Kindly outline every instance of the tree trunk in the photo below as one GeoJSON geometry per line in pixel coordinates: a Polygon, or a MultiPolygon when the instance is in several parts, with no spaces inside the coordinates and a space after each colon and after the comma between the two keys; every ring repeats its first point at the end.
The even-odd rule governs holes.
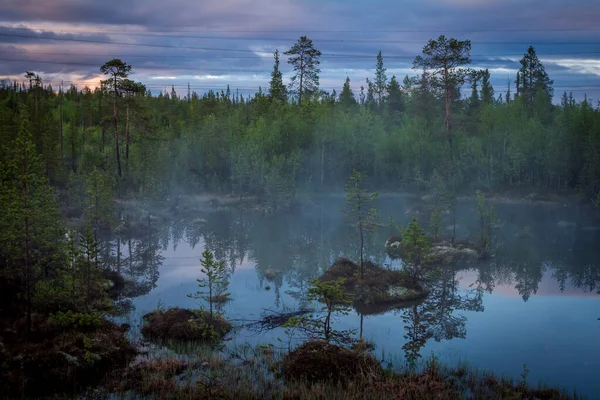
{"type": "Polygon", "coordinates": [[[325,143],[324,139],[322,139],[321,148],[321,166],[320,180],[321,186],[324,186],[324,182],[325,168],[324,163],[325,165],[325,143]]]}
{"type": "Polygon", "coordinates": [[[122,175],[120,157],[119,143],[118,136],[118,114],[117,99],[118,95],[117,86],[117,78],[115,75],[114,80],[114,97],[113,108],[114,132],[115,148],[117,167],[118,175],[120,179],[122,175]]]}
{"type": "Polygon", "coordinates": [[[127,102],[126,109],[126,128],[125,126],[126,134],[126,147],[125,151],[126,159],[126,165],[128,165],[129,151],[129,142],[130,138],[129,133],[129,105],[127,102]]]}
{"type": "Polygon", "coordinates": [[[301,104],[303,89],[303,83],[304,67],[303,63],[304,59],[303,56],[304,54],[302,53],[300,57],[300,75],[299,90],[298,105],[302,105],[301,104]]]}
{"type": "Polygon", "coordinates": [[[60,143],[61,159],[63,156],[63,100],[62,83],[61,86],[59,98],[59,102],[60,122],[60,143]]]}
{"type": "MultiPolygon", "coordinates": [[[[76,155],[75,142],[76,132],[75,128],[73,128],[71,138],[71,168],[74,173],[76,172],[76,155]]],[[[74,122],[75,121],[71,122],[74,123],[74,122]]]]}
{"type": "MultiPolygon", "coordinates": [[[[27,305],[26,318],[27,334],[31,334],[32,328],[32,312],[31,289],[33,282],[32,277],[33,273],[31,265],[29,258],[29,220],[28,216],[25,216],[24,221],[24,232],[25,236],[24,247],[24,255],[26,278],[26,299],[27,305]]],[[[23,193],[28,196],[26,185],[23,193]]]]}

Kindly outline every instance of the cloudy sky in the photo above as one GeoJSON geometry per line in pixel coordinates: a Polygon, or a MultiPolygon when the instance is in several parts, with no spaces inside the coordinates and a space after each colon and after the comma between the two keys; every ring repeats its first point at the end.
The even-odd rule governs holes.
{"type": "MultiPolygon", "coordinates": [[[[328,91],[335,89],[339,92],[346,77],[350,77],[355,91],[373,75],[377,54],[381,49],[388,77],[395,74],[401,80],[406,74],[413,75],[412,62],[428,40],[441,35],[472,40],[472,67],[490,69],[496,93],[505,92],[509,80],[513,86],[519,60],[530,45],[534,47],[554,83],[557,102],[563,91],[570,91],[580,100],[586,92],[591,99],[600,99],[600,2],[595,0],[373,0],[200,0],[2,0],[0,4],[0,78],[22,79],[25,70],[33,70],[41,75],[45,82],[58,86],[62,80],[65,85],[94,86],[100,78],[99,66],[116,56],[133,66],[132,78],[141,81],[155,93],[173,86],[183,95],[188,84],[197,92],[224,88],[227,84],[243,93],[253,92],[268,85],[274,50],[287,51],[301,35],[307,35],[321,52],[321,87],[328,91]]],[[[282,68],[287,79],[291,68],[282,57],[282,68]]]]}

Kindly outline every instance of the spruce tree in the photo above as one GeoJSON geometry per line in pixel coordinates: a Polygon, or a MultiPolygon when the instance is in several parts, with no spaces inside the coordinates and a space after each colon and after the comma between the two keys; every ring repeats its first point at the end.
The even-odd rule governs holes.
{"type": "Polygon", "coordinates": [[[339,102],[342,106],[347,107],[357,104],[357,102],[353,92],[350,86],[350,81],[349,77],[347,77],[344,84],[343,89],[339,97],[339,102]]]}
{"type": "Polygon", "coordinates": [[[286,102],[286,89],[283,83],[282,73],[279,68],[280,63],[279,56],[279,52],[276,48],[274,55],[274,67],[271,76],[269,91],[269,95],[271,100],[278,100],[282,102],[286,102]]]}
{"type": "Polygon", "coordinates": [[[376,70],[374,84],[374,88],[377,99],[378,105],[381,110],[384,98],[387,87],[386,67],[384,69],[382,54],[380,50],[377,57],[376,70]]]}
{"type": "Polygon", "coordinates": [[[490,82],[490,74],[488,69],[485,69],[482,73],[481,96],[481,101],[484,105],[488,105],[493,103],[494,99],[494,91],[492,86],[490,82]]]}
{"type": "Polygon", "coordinates": [[[404,111],[404,103],[403,94],[399,84],[394,74],[391,79],[389,84],[387,88],[387,101],[390,111],[395,112],[400,112],[404,111]]]}
{"type": "Polygon", "coordinates": [[[552,86],[553,80],[550,79],[532,46],[530,46],[527,52],[520,61],[521,67],[518,72],[516,78],[517,94],[530,110],[534,103],[538,90],[542,90],[547,96],[550,103],[554,93],[552,86]]]}

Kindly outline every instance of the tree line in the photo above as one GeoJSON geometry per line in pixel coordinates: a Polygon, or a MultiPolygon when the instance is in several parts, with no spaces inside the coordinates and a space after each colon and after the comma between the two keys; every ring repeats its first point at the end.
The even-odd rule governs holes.
{"type": "Polygon", "coordinates": [[[585,100],[578,102],[565,92],[560,105],[553,105],[553,83],[531,46],[523,56],[515,81],[515,93],[495,96],[488,71],[469,68],[471,43],[441,36],[428,42],[414,61],[415,76],[388,77],[381,52],[377,55],[374,78],[367,78],[359,93],[354,93],[348,76],[338,96],[335,90],[329,93],[319,89],[320,53],[305,35],[285,53],[294,73],[286,86],[280,67],[279,53],[276,49],[269,88],[245,97],[229,89],[199,94],[188,89],[187,95],[179,96],[174,89],[154,96],[142,83],[131,81],[132,66],[115,58],[99,68],[106,78],[98,88],[56,90],[28,71],[25,83],[4,82],[0,89],[0,158],[4,165],[20,144],[17,139],[22,120],[26,120],[36,152],[42,162],[44,178],[63,195],[60,202],[69,206],[86,195],[82,183],[93,173],[100,174],[115,195],[165,198],[187,192],[214,192],[259,196],[269,200],[276,209],[292,204],[300,193],[341,189],[354,169],[361,172],[372,186],[387,190],[422,189],[441,177],[452,193],[460,191],[578,193],[586,200],[595,199],[600,191],[600,121],[598,107],[585,100]],[[470,86],[470,96],[461,96],[461,91],[470,86]]]}

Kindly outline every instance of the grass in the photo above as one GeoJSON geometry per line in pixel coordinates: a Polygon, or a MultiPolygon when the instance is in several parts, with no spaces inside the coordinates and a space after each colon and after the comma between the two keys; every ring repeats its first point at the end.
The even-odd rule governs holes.
{"type": "Polygon", "coordinates": [[[243,347],[234,350],[228,356],[222,353],[204,354],[193,360],[183,361],[176,358],[169,358],[147,361],[130,366],[126,371],[117,373],[106,387],[107,392],[111,392],[120,398],[194,399],[375,399],[460,399],[464,398],[509,399],[573,400],[578,397],[557,389],[527,386],[525,373],[518,382],[474,370],[463,364],[453,368],[442,367],[432,356],[421,371],[408,370],[396,371],[381,368],[379,362],[363,349],[345,349],[322,342],[307,342],[291,352],[271,346],[243,347]]]}
{"type": "Polygon", "coordinates": [[[340,277],[345,278],[344,288],[347,293],[351,293],[354,297],[353,304],[358,311],[364,314],[371,314],[381,312],[387,309],[400,307],[413,304],[414,302],[423,298],[428,294],[427,288],[404,271],[385,269],[369,261],[364,262],[364,279],[360,279],[360,267],[352,261],[346,258],[340,258],[318,279],[323,282],[335,280],[340,277]]]}

